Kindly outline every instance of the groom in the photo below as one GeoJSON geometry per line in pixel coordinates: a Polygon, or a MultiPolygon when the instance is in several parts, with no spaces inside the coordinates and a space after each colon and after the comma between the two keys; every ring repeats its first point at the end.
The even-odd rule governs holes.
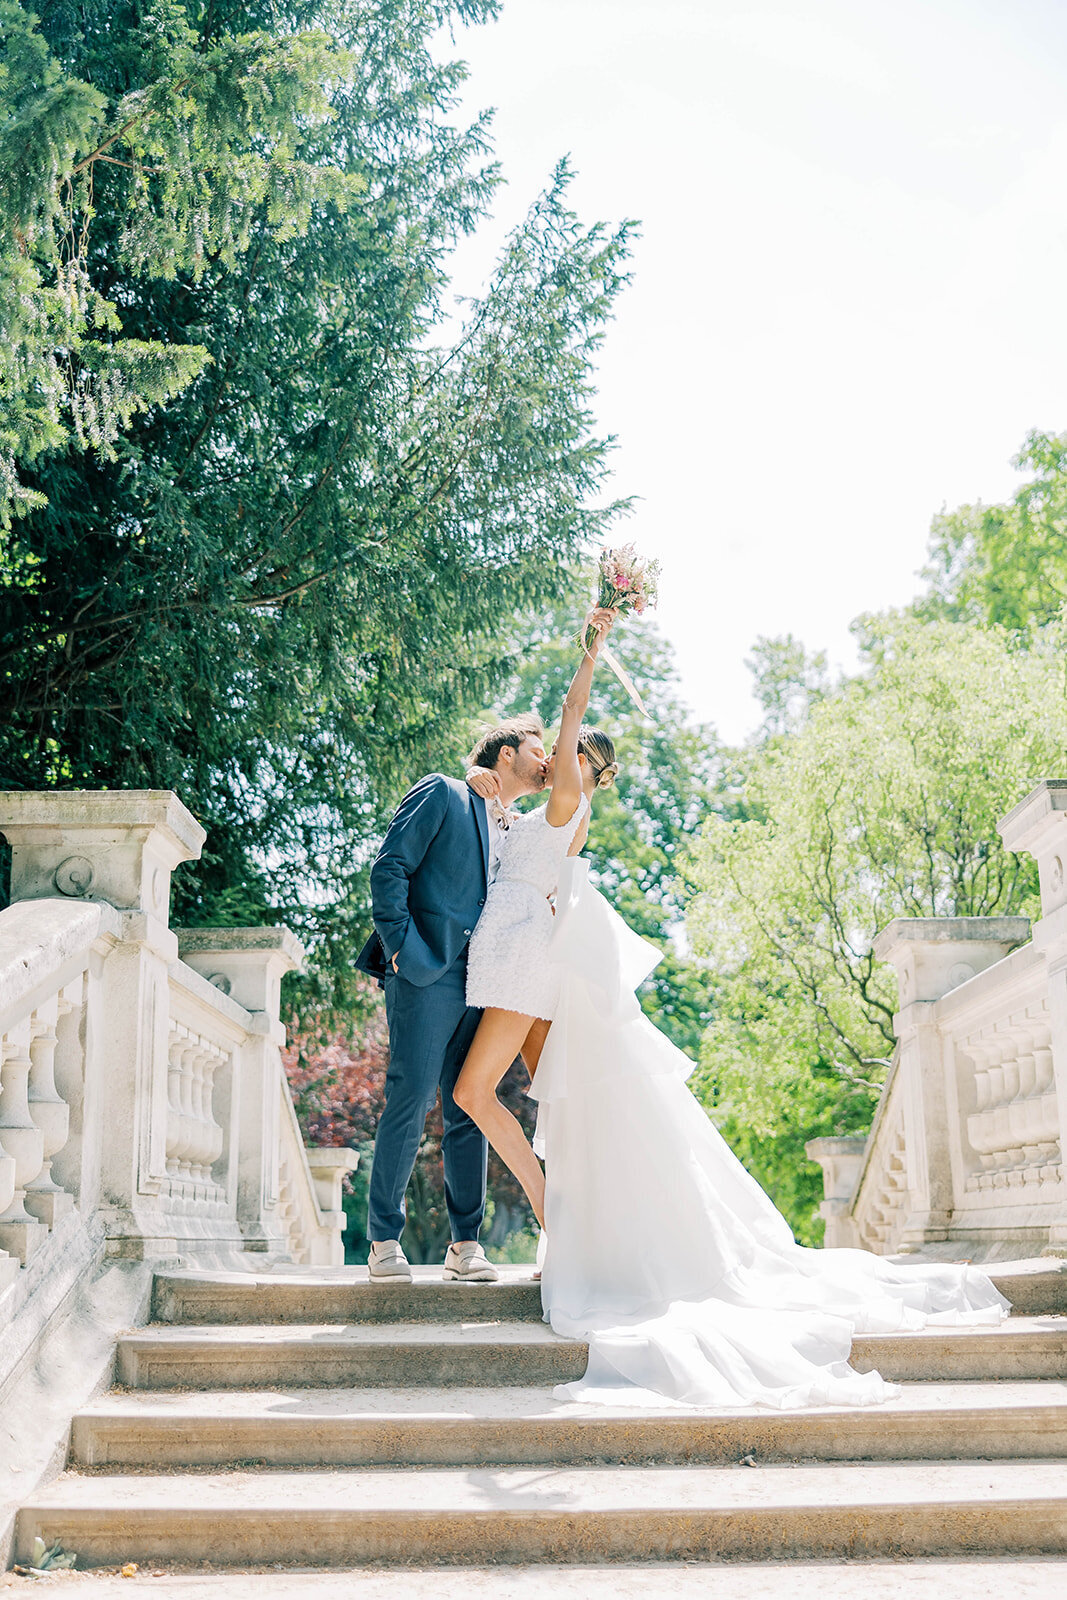
{"type": "Polygon", "coordinates": [[[453,1100],[453,1089],[482,1013],[466,1005],[467,945],[496,872],[506,809],[518,797],[544,789],[547,767],[541,720],[532,714],[513,718],[488,732],[471,753],[470,764],[495,770],[502,781],[496,814],[463,782],[435,773],[420,780],[401,801],[370,872],[375,931],[355,962],[358,969],[378,979],[385,989],[390,1048],[385,1104],[376,1138],[369,1197],[370,1276],[373,1281],[411,1281],[411,1270],[399,1242],[405,1223],[404,1197],[427,1116],[441,1091],[444,1133],[442,1144],[446,1201],[453,1237],[444,1262],[444,1279],[490,1281],[498,1277],[477,1240],[484,1213],[487,1151],[483,1134],[453,1100]]]}

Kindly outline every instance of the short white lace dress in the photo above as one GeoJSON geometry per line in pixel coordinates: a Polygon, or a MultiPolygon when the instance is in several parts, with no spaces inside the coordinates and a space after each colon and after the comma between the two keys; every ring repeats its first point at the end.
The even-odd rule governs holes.
{"type": "Polygon", "coordinates": [[[561,867],[589,804],[584,794],[568,822],[557,828],[547,823],[545,805],[515,819],[501,840],[501,863],[469,945],[466,995],[468,1006],[505,1009],[551,1021],[555,1016],[560,990],[560,971],[548,954],[555,918],[548,897],[555,892],[561,867]]]}

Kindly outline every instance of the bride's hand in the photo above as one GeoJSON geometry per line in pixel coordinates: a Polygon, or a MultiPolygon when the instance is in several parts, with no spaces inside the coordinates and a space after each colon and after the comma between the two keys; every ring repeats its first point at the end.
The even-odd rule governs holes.
{"type": "Polygon", "coordinates": [[[619,615],[617,608],[611,607],[595,607],[590,610],[583,625],[582,637],[586,638],[590,629],[598,635],[590,653],[596,655],[619,615]]]}
{"type": "Polygon", "coordinates": [[[500,797],[501,791],[501,782],[498,774],[493,770],[480,767],[473,767],[466,772],[466,781],[469,787],[483,798],[487,800],[500,797]]]}

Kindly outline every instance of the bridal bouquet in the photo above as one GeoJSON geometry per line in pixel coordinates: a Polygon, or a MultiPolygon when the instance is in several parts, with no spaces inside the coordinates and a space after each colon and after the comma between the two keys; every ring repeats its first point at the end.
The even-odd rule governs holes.
{"type": "MultiPolygon", "coordinates": [[[[621,547],[605,549],[601,553],[599,563],[599,585],[597,603],[598,607],[615,608],[623,615],[633,612],[639,615],[656,603],[660,563],[655,560],[644,559],[637,555],[634,545],[630,543],[621,547]]],[[[583,638],[583,645],[587,650],[597,637],[591,628],[583,638]]]]}

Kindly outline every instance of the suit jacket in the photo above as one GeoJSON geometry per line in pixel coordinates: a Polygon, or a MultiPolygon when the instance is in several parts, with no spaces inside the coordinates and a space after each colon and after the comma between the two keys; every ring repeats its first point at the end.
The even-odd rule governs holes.
{"type": "Polygon", "coordinates": [[[396,954],[398,972],[411,983],[423,987],[436,981],[463,953],[486,900],[489,856],[489,826],[485,801],[471,791],[466,783],[435,773],[420,780],[404,797],[390,825],[371,870],[372,903],[375,931],[357,958],[356,967],[382,981],[396,954]]]}

